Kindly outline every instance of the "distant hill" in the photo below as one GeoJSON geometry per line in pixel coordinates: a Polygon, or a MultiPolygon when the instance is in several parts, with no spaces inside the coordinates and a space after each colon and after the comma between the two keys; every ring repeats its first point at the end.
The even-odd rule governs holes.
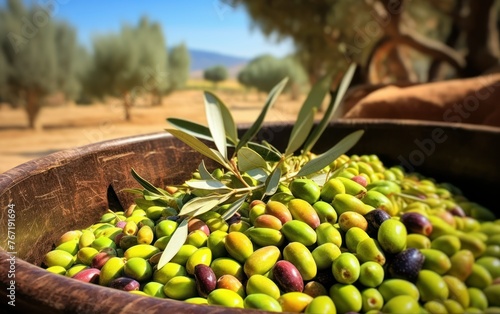
{"type": "Polygon", "coordinates": [[[193,49],[189,49],[191,60],[191,77],[198,78],[202,76],[203,70],[212,66],[218,65],[222,65],[228,68],[229,73],[231,77],[235,77],[240,69],[250,60],[246,58],[237,57],[229,55],[201,50],[193,49]]]}

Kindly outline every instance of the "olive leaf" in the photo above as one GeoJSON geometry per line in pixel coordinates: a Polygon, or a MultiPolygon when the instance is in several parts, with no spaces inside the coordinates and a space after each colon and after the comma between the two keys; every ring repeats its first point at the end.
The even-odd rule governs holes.
{"type": "Polygon", "coordinates": [[[276,167],[269,177],[267,178],[265,186],[266,186],[265,195],[271,195],[275,193],[279,185],[281,177],[281,171],[280,167],[276,167]]]}
{"type": "Polygon", "coordinates": [[[254,179],[260,182],[265,182],[268,176],[268,174],[264,169],[260,168],[256,168],[246,171],[245,173],[254,179]]]}
{"type": "Polygon", "coordinates": [[[292,130],[292,134],[290,138],[290,141],[285,151],[285,156],[293,154],[296,150],[300,148],[300,147],[306,139],[314,123],[314,115],[316,110],[313,109],[305,116],[301,122],[294,125],[294,129],[292,130]]]}
{"type": "Polygon", "coordinates": [[[267,163],[258,153],[251,149],[247,147],[243,147],[237,152],[238,164],[239,169],[241,172],[245,172],[249,170],[258,168],[267,169],[267,163]]]}
{"type": "MultiPolygon", "coordinates": [[[[226,194],[222,194],[214,195],[219,197],[217,204],[212,207],[211,208],[207,201],[207,203],[206,205],[199,208],[197,210],[190,213],[189,216],[194,217],[198,216],[211,210],[217,206],[223,203],[230,198],[232,194],[228,193],[226,194]]],[[[208,198],[208,196],[204,196],[206,197],[196,197],[199,198],[208,198]]]]}
{"type": "Polygon", "coordinates": [[[194,213],[200,214],[205,212],[213,208],[218,205],[220,201],[223,196],[217,194],[211,195],[201,197],[197,197],[193,198],[183,205],[182,209],[179,213],[179,216],[183,216],[186,215],[191,216],[195,216],[194,213]]]}
{"type": "Polygon", "coordinates": [[[340,84],[338,88],[335,93],[335,96],[331,99],[328,107],[324,115],[321,120],[311,133],[305,143],[303,151],[307,153],[311,150],[326,128],[328,124],[334,115],[350,84],[356,68],[356,64],[352,63],[344,75],[340,84]]]}
{"type": "Polygon", "coordinates": [[[288,78],[285,78],[273,88],[269,94],[263,109],[256,120],[251,126],[244,134],[239,142],[236,147],[236,152],[242,147],[246,145],[259,131],[264,121],[264,119],[268,111],[276,101],[278,97],[281,93],[285,86],[288,81],[288,78]]]}
{"type": "Polygon", "coordinates": [[[227,155],[226,134],[224,124],[224,120],[222,116],[220,103],[211,93],[205,92],[204,95],[206,116],[211,135],[218,150],[224,158],[227,161],[227,155]]]}
{"type": "Polygon", "coordinates": [[[205,160],[202,160],[198,167],[198,171],[200,175],[201,179],[208,180],[215,180],[215,179],[212,175],[206,168],[204,161],[205,160]]]}
{"type": "Polygon", "coordinates": [[[180,249],[184,244],[187,238],[188,234],[188,224],[189,218],[186,218],[181,221],[176,229],[172,235],[168,243],[163,252],[157,265],[157,269],[160,270],[164,266],[178,253],[180,249]]]}
{"type": "Polygon", "coordinates": [[[164,196],[168,196],[165,192],[159,189],[149,182],[140,176],[134,169],[135,168],[131,168],[131,173],[134,179],[142,186],[148,191],[149,191],[155,194],[164,196]]]}
{"type": "Polygon", "coordinates": [[[186,183],[189,187],[196,189],[210,190],[222,192],[224,191],[228,191],[232,190],[232,189],[228,187],[220,181],[215,179],[211,180],[199,180],[193,179],[186,181],[186,183]]]}
{"type": "Polygon", "coordinates": [[[210,141],[213,141],[213,139],[209,128],[205,126],[189,121],[181,119],[175,118],[166,118],[167,122],[174,126],[178,129],[198,138],[210,141]]]}
{"type": "Polygon", "coordinates": [[[208,91],[204,92],[205,97],[205,101],[215,104],[219,109],[223,122],[225,132],[225,136],[229,139],[232,144],[236,145],[238,141],[238,137],[237,128],[232,115],[227,107],[220,98],[219,98],[214,94],[208,91]]]}
{"type": "Polygon", "coordinates": [[[328,173],[320,173],[316,175],[315,175],[309,178],[318,184],[319,186],[323,186],[327,181],[328,177],[328,173]]]}
{"type": "Polygon", "coordinates": [[[152,206],[156,206],[155,202],[151,200],[146,200],[143,198],[136,198],[134,201],[137,206],[142,209],[146,209],[152,206]]]}
{"type": "Polygon", "coordinates": [[[143,195],[143,189],[133,188],[125,188],[120,191],[134,194],[143,195]]]}
{"type": "Polygon", "coordinates": [[[315,172],[319,171],[323,169],[336,159],[349,150],[356,144],[364,133],[364,130],[359,130],[352,133],[345,137],[334,146],[327,151],[306,163],[299,171],[296,176],[306,176],[315,172]]]}
{"type": "Polygon", "coordinates": [[[144,191],[144,199],[149,200],[158,200],[162,198],[162,196],[146,191],[144,191]]]}
{"type": "Polygon", "coordinates": [[[281,154],[278,150],[277,152],[274,147],[270,147],[260,144],[253,142],[248,142],[247,146],[259,154],[265,161],[276,162],[280,161],[281,159],[281,154]]]}
{"type": "Polygon", "coordinates": [[[233,216],[241,207],[246,199],[246,198],[248,195],[248,193],[245,194],[237,200],[231,204],[231,205],[225,213],[221,215],[221,218],[225,220],[227,220],[233,216]]]}
{"type": "Polygon", "coordinates": [[[290,136],[287,147],[285,151],[285,155],[293,154],[304,142],[312,129],[314,122],[314,117],[317,110],[321,105],[330,87],[332,74],[330,70],[328,73],[315,84],[314,84],[309,93],[300,110],[290,136]]]}
{"type": "Polygon", "coordinates": [[[217,162],[230,170],[230,167],[224,157],[222,156],[199,140],[195,137],[180,130],[172,129],[166,129],[166,131],[170,133],[174,136],[205,156],[217,162]]]}

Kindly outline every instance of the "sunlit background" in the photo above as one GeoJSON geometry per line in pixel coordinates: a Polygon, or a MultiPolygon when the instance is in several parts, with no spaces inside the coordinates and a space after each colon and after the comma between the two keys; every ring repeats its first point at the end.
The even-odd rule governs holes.
{"type": "Polygon", "coordinates": [[[284,77],[290,78],[286,90],[268,116],[268,121],[293,121],[311,86],[327,73],[331,75],[331,90],[336,89],[340,76],[352,62],[359,64],[349,96],[340,108],[345,118],[414,118],[437,121],[500,125],[490,117],[500,114],[482,110],[494,101],[495,88],[484,101],[483,109],[460,113],[454,105],[467,96],[459,93],[493,84],[499,80],[466,83],[468,88],[452,88],[454,97],[443,98],[442,92],[400,94],[393,90],[376,98],[376,91],[392,83],[401,88],[423,83],[473,78],[494,71],[500,57],[498,27],[499,0],[487,0],[478,2],[417,0],[411,1],[365,0],[344,1],[230,0],[154,1],[0,0],[0,173],[27,161],[61,150],[122,137],[162,131],[167,126],[165,118],[174,116],[205,124],[202,90],[213,90],[229,107],[237,123],[250,123],[257,117],[270,89],[284,77]],[[412,99],[411,104],[421,104],[404,110],[408,117],[394,116],[388,99],[412,99]],[[364,101],[376,107],[376,111],[362,111],[361,102],[372,93],[377,101],[364,101]],[[425,105],[437,108],[435,116],[426,115],[425,105]],[[484,115],[469,119],[472,113],[484,115]]]}

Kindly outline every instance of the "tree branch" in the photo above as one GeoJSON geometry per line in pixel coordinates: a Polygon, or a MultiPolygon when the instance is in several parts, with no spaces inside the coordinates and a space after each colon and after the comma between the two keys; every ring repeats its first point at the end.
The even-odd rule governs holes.
{"type": "Polygon", "coordinates": [[[430,39],[412,31],[406,30],[402,31],[400,35],[394,39],[397,43],[406,45],[414,49],[430,56],[436,59],[439,59],[447,62],[459,72],[465,67],[466,63],[465,59],[462,55],[452,48],[440,42],[430,39]]]}

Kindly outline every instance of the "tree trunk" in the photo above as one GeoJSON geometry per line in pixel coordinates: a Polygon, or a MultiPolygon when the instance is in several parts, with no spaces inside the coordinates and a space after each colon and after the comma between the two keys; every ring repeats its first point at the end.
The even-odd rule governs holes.
{"type": "Polygon", "coordinates": [[[436,59],[442,60],[447,62],[460,72],[465,66],[465,60],[457,51],[438,41],[427,38],[409,29],[404,29],[400,22],[401,20],[405,4],[403,0],[398,1],[386,0],[380,0],[386,10],[386,16],[381,16],[380,19],[387,19],[387,15],[390,17],[389,22],[384,29],[384,35],[380,41],[375,45],[374,49],[368,59],[367,64],[367,69],[368,73],[372,72],[370,69],[373,62],[380,62],[382,58],[377,51],[379,48],[383,48],[392,50],[391,43],[396,47],[399,45],[405,45],[430,56],[436,59]]]}
{"type": "Polygon", "coordinates": [[[123,103],[125,116],[125,120],[127,121],[131,121],[131,115],[130,111],[132,106],[130,94],[129,92],[125,92],[124,94],[123,92],[123,103]]]}
{"type": "Polygon", "coordinates": [[[34,90],[28,90],[26,93],[26,99],[25,110],[27,114],[28,118],[28,125],[30,129],[40,129],[40,125],[37,124],[36,121],[38,117],[40,110],[40,97],[38,92],[34,90]]]}
{"type": "Polygon", "coordinates": [[[156,88],[152,90],[151,97],[152,95],[151,102],[151,106],[160,106],[162,103],[163,94],[156,88]]]}
{"type": "Polygon", "coordinates": [[[383,58],[388,55],[390,51],[394,48],[394,43],[390,37],[383,37],[376,43],[369,56],[367,62],[366,71],[367,83],[374,84],[378,84],[382,82],[383,78],[382,72],[382,68],[383,58]]]}
{"type": "MultiPolygon", "coordinates": [[[[465,1],[463,0],[456,0],[455,6],[451,15],[452,20],[453,20],[450,32],[445,42],[446,45],[453,48],[457,45],[459,39],[462,32],[460,25],[460,21],[462,18],[462,13],[464,9],[465,1]]],[[[445,78],[443,63],[440,59],[436,59],[432,61],[428,71],[427,81],[439,81],[445,78]]]]}
{"type": "Polygon", "coordinates": [[[485,0],[479,1],[469,0],[470,13],[466,21],[466,25],[468,54],[466,57],[467,62],[467,66],[464,72],[464,76],[476,76],[497,65],[500,57],[499,38],[498,28],[496,28],[497,18],[497,9],[495,0],[485,0]]]}
{"type": "Polygon", "coordinates": [[[413,70],[411,65],[403,55],[399,47],[396,46],[392,48],[387,56],[386,61],[388,72],[392,78],[392,82],[414,82],[418,81],[416,73],[413,70]]]}

